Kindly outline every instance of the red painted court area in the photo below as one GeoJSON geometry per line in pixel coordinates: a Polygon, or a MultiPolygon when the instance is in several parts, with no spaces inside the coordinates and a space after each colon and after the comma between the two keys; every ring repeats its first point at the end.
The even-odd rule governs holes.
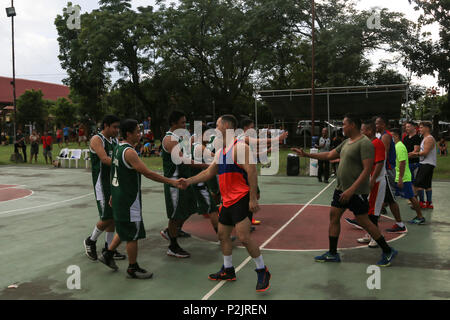
{"type": "MultiPolygon", "coordinates": [[[[282,250],[320,250],[328,248],[329,206],[310,205],[301,212],[301,213],[264,247],[265,249],[282,250]]],[[[297,212],[303,208],[303,205],[278,205],[260,205],[261,209],[255,216],[256,219],[261,221],[261,225],[256,226],[256,230],[252,233],[252,237],[257,243],[260,246],[270,238],[292,218],[297,212]]],[[[209,241],[217,242],[217,237],[213,230],[209,220],[200,215],[193,215],[184,225],[182,229],[201,239],[209,241]]],[[[344,221],[345,217],[353,219],[353,214],[347,210],[344,214],[341,221],[341,232],[338,245],[339,248],[344,248],[367,247],[359,243],[355,240],[365,235],[365,231],[356,229],[344,221]]],[[[401,236],[400,234],[385,233],[384,230],[391,227],[394,222],[392,219],[382,216],[379,222],[379,227],[388,242],[401,236]]],[[[236,240],[236,246],[241,244],[236,240]]]]}
{"type": "Polygon", "coordinates": [[[28,189],[18,188],[17,189],[17,185],[0,185],[0,202],[8,201],[23,198],[32,194],[32,191],[28,189]]]}

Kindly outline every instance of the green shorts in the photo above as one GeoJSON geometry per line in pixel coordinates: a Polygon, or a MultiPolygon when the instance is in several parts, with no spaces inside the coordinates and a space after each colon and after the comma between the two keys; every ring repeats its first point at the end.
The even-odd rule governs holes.
{"type": "Polygon", "coordinates": [[[104,221],[113,219],[113,214],[112,207],[109,205],[110,193],[100,187],[96,189],[94,188],[98,211],[99,212],[100,220],[104,221]]]}
{"type": "Polygon", "coordinates": [[[203,184],[193,186],[195,194],[195,196],[197,204],[197,213],[200,214],[210,214],[208,213],[218,212],[218,207],[216,202],[212,196],[207,186],[203,183],[203,184]]]}
{"type": "Polygon", "coordinates": [[[121,241],[135,241],[141,239],[145,239],[146,235],[145,229],[144,226],[143,221],[133,222],[127,222],[115,221],[115,228],[118,235],[121,241]]]}
{"type": "Polygon", "coordinates": [[[193,187],[189,186],[186,190],[181,190],[171,186],[164,184],[164,189],[166,208],[167,217],[170,219],[179,220],[185,220],[197,211],[197,204],[195,200],[195,193],[193,187]]]}

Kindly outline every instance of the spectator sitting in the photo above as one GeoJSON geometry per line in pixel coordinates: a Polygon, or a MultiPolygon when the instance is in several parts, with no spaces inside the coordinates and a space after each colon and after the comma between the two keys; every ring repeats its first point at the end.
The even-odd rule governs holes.
{"type": "Polygon", "coordinates": [[[143,148],[142,138],[135,147],[135,151],[136,151],[139,157],[143,156],[142,155],[141,150],[142,152],[143,148]]]}
{"type": "Polygon", "coordinates": [[[442,137],[440,141],[439,142],[439,147],[440,155],[443,156],[447,156],[448,152],[447,151],[447,147],[446,140],[442,137]]]}
{"type": "Polygon", "coordinates": [[[151,144],[147,139],[141,149],[141,153],[143,157],[148,157],[150,156],[151,148],[151,144]]]}

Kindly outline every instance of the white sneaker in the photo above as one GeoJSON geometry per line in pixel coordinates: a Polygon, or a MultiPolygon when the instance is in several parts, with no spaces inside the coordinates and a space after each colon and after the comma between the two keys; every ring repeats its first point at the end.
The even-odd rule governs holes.
{"type": "Polygon", "coordinates": [[[369,234],[364,234],[366,235],[362,238],[357,239],[357,242],[360,243],[367,243],[371,242],[371,238],[369,234]]]}
{"type": "Polygon", "coordinates": [[[377,242],[373,239],[371,239],[371,240],[368,246],[370,247],[368,248],[377,248],[378,246],[377,242]]]}

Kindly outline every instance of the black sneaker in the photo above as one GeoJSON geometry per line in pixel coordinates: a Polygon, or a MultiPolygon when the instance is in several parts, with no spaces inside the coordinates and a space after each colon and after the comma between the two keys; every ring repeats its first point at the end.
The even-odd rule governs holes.
{"type": "Polygon", "coordinates": [[[167,251],[167,255],[179,258],[189,258],[190,256],[190,254],[177,245],[177,247],[169,246],[168,250],[167,251]]]}
{"type": "MultiPolygon", "coordinates": [[[[124,260],[128,257],[124,254],[122,254],[117,251],[117,249],[112,252],[114,252],[113,259],[116,260],[124,260]]],[[[102,253],[107,250],[108,246],[107,242],[106,244],[105,242],[105,248],[102,249],[102,253]]]]}
{"type": "Polygon", "coordinates": [[[250,231],[251,233],[257,230],[256,229],[254,226],[253,226],[250,227],[250,231]]]}
{"type": "Polygon", "coordinates": [[[191,234],[188,233],[183,231],[183,230],[180,229],[178,232],[177,238],[178,237],[183,238],[187,238],[191,237],[191,234]]]}
{"type": "Polygon", "coordinates": [[[271,278],[271,275],[266,266],[265,268],[261,269],[255,269],[255,270],[257,273],[258,281],[257,279],[256,291],[259,292],[263,292],[270,288],[270,284],[269,282],[271,278]]]}
{"type": "Polygon", "coordinates": [[[110,251],[108,251],[104,250],[98,259],[101,262],[110,268],[116,271],[117,269],[118,271],[118,267],[115,262],[113,257],[114,253],[110,251]]]}
{"type": "Polygon", "coordinates": [[[98,258],[96,248],[96,241],[91,241],[90,236],[86,239],[85,239],[83,243],[85,248],[85,253],[88,258],[95,261],[98,258]]]}
{"type": "Polygon", "coordinates": [[[153,273],[149,272],[148,271],[137,266],[136,268],[128,268],[127,271],[127,276],[128,278],[137,279],[149,279],[153,277],[153,273]]]}
{"type": "Polygon", "coordinates": [[[235,271],[234,267],[226,268],[225,269],[223,265],[218,273],[210,274],[208,277],[208,279],[215,281],[223,280],[228,281],[235,281],[236,279],[235,271]]]}
{"type": "Polygon", "coordinates": [[[119,253],[117,250],[114,250],[114,254],[113,259],[116,260],[124,260],[128,257],[124,254],[119,253]]]}

